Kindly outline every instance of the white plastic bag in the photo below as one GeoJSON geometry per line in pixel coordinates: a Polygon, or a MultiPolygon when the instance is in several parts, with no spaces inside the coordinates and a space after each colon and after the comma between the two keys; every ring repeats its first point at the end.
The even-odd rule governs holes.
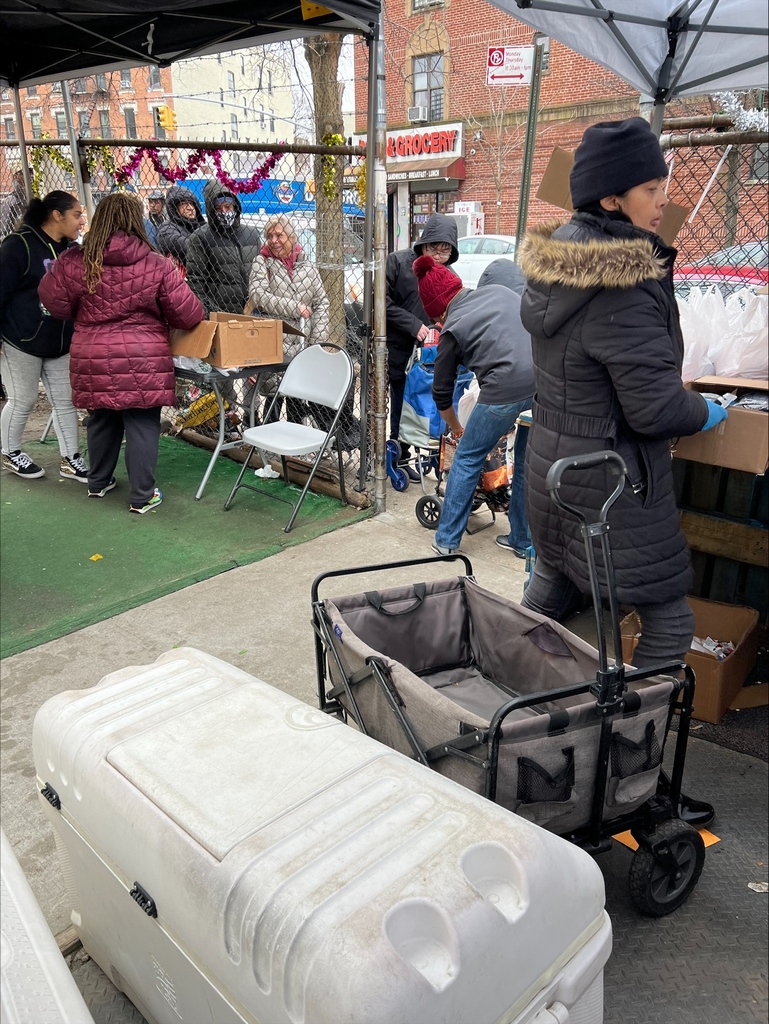
{"type": "Polygon", "coordinates": [[[766,380],[769,373],[769,356],[767,348],[768,310],[767,297],[757,295],[747,287],[729,296],[725,304],[725,312],[728,325],[724,335],[710,351],[716,376],[735,377],[766,380]]]}
{"type": "Polygon", "coordinates": [[[464,429],[469,418],[477,403],[480,391],[478,380],[475,376],[458,402],[457,417],[464,429]]]}
{"type": "Polygon", "coordinates": [[[687,300],[679,300],[679,308],[681,328],[684,340],[684,357],[682,371],[682,379],[688,382],[714,373],[714,367],[709,355],[710,351],[725,330],[726,320],[723,300],[716,286],[702,290],[696,287],[691,288],[687,300]]]}

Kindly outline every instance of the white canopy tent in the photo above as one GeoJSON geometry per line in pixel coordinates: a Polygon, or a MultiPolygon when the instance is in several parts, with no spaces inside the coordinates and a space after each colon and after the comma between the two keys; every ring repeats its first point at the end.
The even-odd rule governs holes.
{"type": "Polygon", "coordinates": [[[695,95],[719,90],[766,88],[769,63],[769,5],[763,0],[630,0],[524,0],[488,0],[493,5],[610,70],[654,100],[652,128],[660,134],[665,104],[678,96],[695,95]]]}

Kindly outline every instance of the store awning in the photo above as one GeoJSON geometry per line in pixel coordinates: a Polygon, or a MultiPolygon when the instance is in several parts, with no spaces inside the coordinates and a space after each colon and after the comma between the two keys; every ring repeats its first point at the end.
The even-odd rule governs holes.
{"type": "Polygon", "coordinates": [[[407,161],[387,161],[387,182],[416,181],[428,179],[449,180],[465,180],[465,162],[463,157],[442,157],[429,160],[419,159],[407,161]]]}

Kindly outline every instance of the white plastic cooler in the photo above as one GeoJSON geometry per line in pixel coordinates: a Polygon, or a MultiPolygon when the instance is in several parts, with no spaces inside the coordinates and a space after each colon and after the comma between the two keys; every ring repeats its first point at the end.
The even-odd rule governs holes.
{"type": "Polygon", "coordinates": [[[116,672],[91,689],[59,694],[41,707],[34,724],[35,761],[42,803],[54,828],[76,929],[87,951],[148,1019],[159,1024],[232,1024],[599,1024],[602,1019],[602,971],[612,946],[601,872],[586,853],[276,689],[210,656],[184,648],[164,655],[153,665],[116,672]]]}

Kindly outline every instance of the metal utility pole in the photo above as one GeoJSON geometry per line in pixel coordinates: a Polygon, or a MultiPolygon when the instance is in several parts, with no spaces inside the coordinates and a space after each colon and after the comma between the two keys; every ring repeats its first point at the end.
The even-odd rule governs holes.
{"type": "MultiPolygon", "coordinates": [[[[384,62],[384,18],[380,11],[377,28],[371,39],[369,54],[369,98],[367,148],[367,187],[366,206],[367,218],[374,218],[370,229],[367,222],[365,261],[373,259],[370,265],[372,270],[371,285],[372,296],[369,300],[373,309],[373,340],[372,349],[374,382],[376,389],[373,401],[374,436],[372,446],[374,481],[374,504],[377,512],[386,511],[386,480],[385,461],[387,402],[386,299],[385,270],[387,231],[387,191],[385,157],[386,139],[385,69],[384,62]],[[368,251],[369,231],[372,231],[372,252],[368,251]]],[[[361,445],[362,464],[366,457],[366,448],[361,445]]]]}
{"type": "Polygon", "coordinates": [[[32,200],[32,179],[27,157],[23,118],[20,97],[20,87],[16,86],[13,90],[13,95],[19,145],[21,168],[24,180],[27,204],[32,200]]]}
{"type": "Polygon", "coordinates": [[[86,212],[89,222],[93,216],[94,206],[90,188],[90,181],[86,182],[82,171],[78,141],[74,126],[70,96],[67,81],[63,79],[60,83],[67,129],[67,134],[69,139],[71,158],[78,196],[86,212]]]}
{"type": "Polygon", "coordinates": [[[531,79],[526,131],[521,178],[521,186],[516,231],[515,254],[516,258],[523,238],[527,221],[532,168],[536,137],[541,75],[545,36],[538,34],[534,38],[534,59],[531,79]]]}

